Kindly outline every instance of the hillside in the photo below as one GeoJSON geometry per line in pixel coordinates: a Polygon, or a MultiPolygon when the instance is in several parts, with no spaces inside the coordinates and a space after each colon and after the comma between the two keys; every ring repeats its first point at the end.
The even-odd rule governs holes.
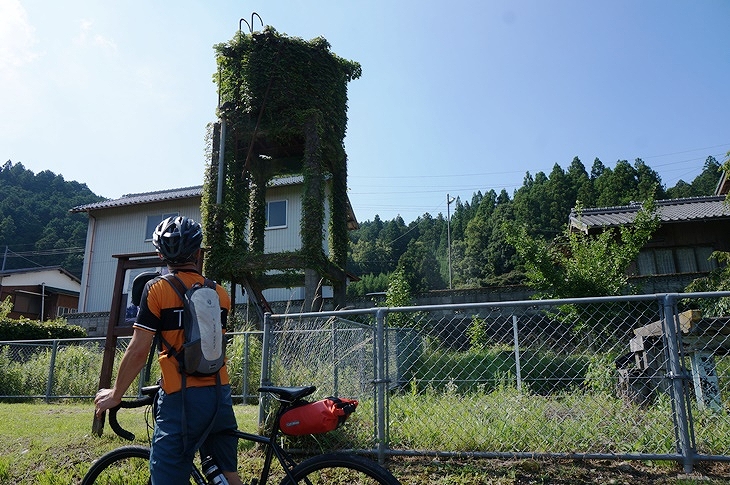
{"type": "Polygon", "coordinates": [[[75,206],[100,201],[105,199],[96,195],[84,184],[73,181],[67,181],[61,176],[47,170],[35,174],[20,163],[14,164],[8,160],[0,170],[0,249],[3,255],[2,268],[6,270],[31,267],[59,265],[80,278],[82,269],[84,248],[88,221],[85,214],[72,214],[68,211],[75,206]]]}

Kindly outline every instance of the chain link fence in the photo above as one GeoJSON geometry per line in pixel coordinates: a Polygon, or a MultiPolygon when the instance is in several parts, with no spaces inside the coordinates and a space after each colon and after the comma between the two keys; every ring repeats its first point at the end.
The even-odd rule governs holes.
{"type": "MultiPolygon", "coordinates": [[[[314,400],[332,395],[359,399],[360,405],[344,427],[325,435],[289,439],[289,447],[345,448],[378,455],[416,455],[494,457],[542,457],[621,459],[663,459],[679,461],[689,471],[700,460],[730,461],[730,403],[730,317],[704,315],[696,309],[729,297],[730,293],[696,293],[563,300],[519,301],[266,315],[263,332],[230,333],[228,352],[232,389],[237,402],[260,403],[260,424],[270,416],[270,398],[256,394],[259,385],[316,385],[314,400]]],[[[98,386],[105,339],[0,342],[0,398],[11,401],[23,399],[92,398],[98,386]]],[[[136,385],[157,380],[158,367],[153,364],[149,378],[144,373],[128,393],[135,394],[136,385]]],[[[117,340],[115,368],[129,341],[125,337],[117,340]]]]}
{"type": "Polygon", "coordinates": [[[265,321],[263,383],[282,385],[315,384],[321,397],[332,394],[360,399],[362,408],[351,418],[347,433],[329,438],[328,445],[357,448],[374,454],[494,457],[555,457],[677,460],[690,470],[697,460],[730,460],[730,420],[728,416],[730,321],[727,317],[705,317],[690,308],[701,306],[702,300],[728,297],[728,293],[673,295],[654,295],[545,301],[532,301],[355,310],[337,312],[270,315],[265,321]]]}
{"type": "MultiPolygon", "coordinates": [[[[66,398],[81,399],[93,398],[98,388],[106,338],[95,338],[18,341],[0,342],[0,399],[10,402],[31,399],[43,399],[47,401],[66,398]]],[[[257,390],[260,382],[261,342],[262,331],[230,332],[227,350],[229,371],[233,397],[239,402],[258,403],[257,390]]],[[[141,387],[157,381],[160,377],[159,368],[155,362],[151,363],[128,389],[127,396],[137,396],[141,387]]],[[[114,361],[114,376],[131,337],[118,337],[114,361]]]]}

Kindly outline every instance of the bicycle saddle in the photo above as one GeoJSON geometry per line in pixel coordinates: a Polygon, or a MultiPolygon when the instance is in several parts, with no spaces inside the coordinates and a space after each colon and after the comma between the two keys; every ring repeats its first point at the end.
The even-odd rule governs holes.
{"type": "Polygon", "coordinates": [[[281,387],[277,386],[266,386],[258,388],[258,392],[270,393],[276,395],[279,400],[290,402],[293,402],[311,394],[316,390],[316,386],[281,387]]]}

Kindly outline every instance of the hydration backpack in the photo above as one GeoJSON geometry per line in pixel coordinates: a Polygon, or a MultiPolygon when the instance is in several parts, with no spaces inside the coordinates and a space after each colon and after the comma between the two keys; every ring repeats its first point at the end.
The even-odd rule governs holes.
{"type": "Polygon", "coordinates": [[[179,362],[181,373],[196,376],[206,376],[216,374],[224,364],[226,342],[222,330],[220,301],[216,288],[216,283],[206,278],[204,283],[196,283],[188,289],[180,278],[173,274],[167,274],[161,277],[170,284],[183,302],[183,312],[184,344],[182,350],[176,351],[162,338],[162,341],[179,362]]]}

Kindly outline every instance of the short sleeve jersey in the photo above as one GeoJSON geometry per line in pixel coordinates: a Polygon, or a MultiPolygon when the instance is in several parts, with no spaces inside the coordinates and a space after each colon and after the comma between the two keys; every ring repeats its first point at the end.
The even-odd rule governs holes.
{"type": "MultiPolygon", "coordinates": [[[[160,332],[161,337],[174,349],[179,350],[184,342],[184,332],[182,315],[183,311],[183,302],[169,283],[158,278],[152,280],[146,285],[141,300],[140,308],[134,328],[140,330],[153,333],[160,332]]],[[[177,359],[169,353],[168,349],[163,343],[159,349],[158,357],[161,369],[163,390],[168,394],[181,390],[182,378],[177,359]]],[[[221,308],[221,320],[224,324],[225,334],[225,324],[230,307],[230,297],[224,288],[220,285],[216,285],[216,290],[219,296],[221,308]]],[[[215,375],[209,376],[188,376],[186,378],[186,387],[200,387],[216,385],[215,375]]],[[[192,271],[180,271],[175,273],[189,289],[196,282],[203,283],[204,279],[199,273],[192,271]]],[[[229,384],[229,378],[225,364],[219,372],[222,384],[229,384]]]]}

